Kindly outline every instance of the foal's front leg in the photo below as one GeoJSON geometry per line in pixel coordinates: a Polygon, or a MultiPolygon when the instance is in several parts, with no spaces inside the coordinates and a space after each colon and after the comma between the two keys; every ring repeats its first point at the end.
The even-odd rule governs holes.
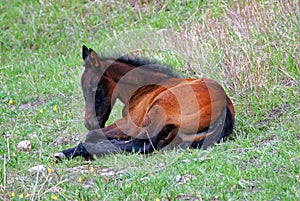
{"type": "Polygon", "coordinates": [[[55,157],[59,160],[61,160],[65,158],[70,159],[72,159],[79,156],[83,157],[86,160],[94,160],[93,156],[99,157],[108,154],[121,152],[122,151],[119,147],[114,145],[118,142],[114,140],[101,140],[103,141],[99,141],[96,143],[90,143],[82,142],[84,143],[79,143],[76,147],[65,150],[59,153],[55,153],[54,156],[55,157]]]}
{"type": "Polygon", "coordinates": [[[130,136],[126,135],[119,127],[118,125],[124,125],[119,123],[117,124],[113,124],[105,128],[93,130],[88,132],[85,142],[81,143],[80,143],[75,147],[68,149],[58,153],[55,153],[54,156],[55,157],[59,160],[66,158],[70,159],[74,158],[78,156],[81,156],[88,160],[93,158],[93,155],[100,156],[105,155],[103,154],[114,153],[120,151],[121,148],[118,145],[118,140],[123,139],[121,140],[126,140],[130,138],[130,136]]]}
{"type": "Polygon", "coordinates": [[[85,160],[92,160],[93,158],[93,157],[87,150],[83,144],[84,143],[79,143],[76,147],[70,148],[66,150],[61,151],[63,152],[54,153],[53,156],[60,161],[65,158],[70,159],[72,159],[78,156],[81,156],[85,158],[85,160]]]}
{"type": "Polygon", "coordinates": [[[135,138],[140,131],[141,128],[140,128],[132,122],[128,121],[127,118],[123,118],[104,128],[94,130],[90,131],[87,135],[86,142],[95,142],[100,139],[106,139],[113,140],[111,139],[122,140],[128,140],[132,138],[135,138]]]}
{"type": "Polygon", "coordinates": [[[105,127],[105,128],[93,130],[88,132],[85,142],[95,143],[100,140],[104,139],[113,140],[111,139],[122,140],[129,140],[131,137],[129,135],[125,134],[126,131],[119,128],[120,127],[116,124],[112,124],[112,125],[105,127]]]}
{"type": "Polygon", "coordinates": [[[64,159],[62,158],[72,159],[78,156],[84,157],[86,159],[84,160],[89,160],[93,159],[93,156],[101,156],[110,153],[115,153],[121,150],[120,149],[119,147],[114,145],[117,141],[115,140],[108,140],[104,133],[101,129],[97,129],[99,130],[90,131],[87,135],[85,142],[80,142],[77,146],[63,151],[59,153],[55,153],[54,156],[55,157],[59,160],[64,159]]]}
{"type": "Polygon", "coordinates": [[[79,143],[76,147],[70,149],[64,150],[62,153],[68,158],[72,158],[70,159],[77,157],[77,156],[81,156],[87,160],[93,159],[93,156],[88,152],[83,143],[79,143]]]}

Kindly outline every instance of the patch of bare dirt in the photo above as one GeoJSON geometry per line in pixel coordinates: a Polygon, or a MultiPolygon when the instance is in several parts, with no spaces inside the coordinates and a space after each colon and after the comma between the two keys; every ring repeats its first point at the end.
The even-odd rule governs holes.
{"type": "Polygon", "coordinates": [[[64,145],[72,143],[79,143],[80,139],[81,141],[81,136],[78,134],[69,135],[69,133],[67,132],[62,131],[61,134],[61,136],[59,136],[53,141],[49,144],[50,147],[54,147],[60,145],[64,145]]]}
{"type": "Polygon", "coordinates": [[[182,195],[178,195],[176,198],[176,200],[181,200],[184,201],[182,200],[187,201],[200,201],[203,199],[196,196],[184,194],[180,194],[182,195]]]}
{"type": "Polygon", "coordinates": [[[288,103],[287,103],[283,105],[278,105],[274,107],[271,111],[262,116],[262,120],[258,121],[258,128],[262,130],[264,130],[268,129],[272,121],[273,121],[278,118],[287,113],[291,110],[291,105],[288,103]]]}
{"type": "Polygon", "coordinates": [[[292,86],[297,86],[298,85],[298,81],[297,81],[294,79],[289,78],[285,77],[282,77],[280,81],[280,84],[287,87],[292,86]]]}
{"type": "Polygon", "coordinates": [[[234,191],[235,189],[242,190],[246,189],[254,193],[257,193],[258,191],[258,190],[255,186],[254,184],[256,183],[253,181],[246,180],[242,179],[240,179],[235,185],[229,188],[230,191],[234,191]]]}
{"type": "Polygon", "coordinates": [[[19,110],[23,111],[22,110],[32,109],[36,109],[38,106],[46,104],[48,102],[49,102],[50,99],[54,97],[55,96],[51,94],[41,99],[38,99],[34,101],[26,103],[23,103],[19,104],[19,110]]]}
{"type": "Polygon", "coordinates": [[[259,139],[259,146],[268,146],[272,144],[274,142],[278,142],[279,140],[278,136],[274,134],[269,134],[271,135],[266,138],[264,137],[266,136],[259,136],[258,141],[259,139]]]}
{"type": "Polygon", "coordinates": [[[91,166],[87,164],[87,165],[78,166],[70,168],[66,168],[65,171],[65,172],[69,172],[72,173],[77,172],[83,174],[94,173],[98,175],[100,175],[104,177],[114,176],[121,173],[121,171],[110,168],[109,168],[91,167],[91,166]]]}

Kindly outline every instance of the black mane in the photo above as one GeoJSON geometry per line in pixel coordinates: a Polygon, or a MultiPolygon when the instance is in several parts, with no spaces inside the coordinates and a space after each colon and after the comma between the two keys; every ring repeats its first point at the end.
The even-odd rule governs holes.
{"type": "Polygon", "coordinates": [[[126,63],[130,65],[138,67],[146,65],[150,65],[154,64],[159,65],[163,65],[155,61],[150,61],[150,60],[146,58],[142,58],[138,57],[137,58],[133,58],[126,56],[121,56],[119,57],[115,60],[123,63],[126,63]]]}
{"type": "Polygon", "coordinates": [[[148,60],[150,59],[140,57],[136,57],[134,58],[126,56],[116,56],[112,57],[100,56],[100,60],[113,60],[119,62],[125,63],[132,66],[136,67],[140,67],[144,66],[145,67],[149,67],[150,70],[162,72],[174,77],[180,78],[183,77],[173,70],[171,66],[159,63],[159,62],[148,60]]]}

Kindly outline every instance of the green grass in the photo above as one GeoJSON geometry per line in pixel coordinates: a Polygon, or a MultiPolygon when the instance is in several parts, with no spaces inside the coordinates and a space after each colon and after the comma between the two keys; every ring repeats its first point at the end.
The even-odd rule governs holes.
{"type": "MultiPolygon", "coordinates": [[[[281,4],[275,1],[114,1],[4,1],[0,5],[0,40],[1,45],[0,66],[0,195],[1,200],[153,200],[164,200],[299,200],[300,194],[300,144],[300,92],[299,88],[300,72],[300,63],[299,6],[296,0],[281,4]],[[80,87],[80,77],[82,70],[81,47],[84,44],[102,53],[110,53],[114,52],[136,56],[142,55],[171,65],[185,77],[210,77],[220,82],[234,102],[237,121],[232,139],[207,150],[176,150],[145,156],[133,154],[119,154],[107,156],[87,164],[81,159],[59,163],[53,162],[50,154],[75,145],[84,138],[87,131],[83,125],[84,102],[80,87]],[[28,152],[16,150],[18,143],[26,139],[31,140],[32,150],[28,152]],[[36,165],[43,165],[52,172],[32,173],[27,170],[36,165]],[[58,137],[63,137],[63,143],[57,143],[58,137]],[[58,109],[53,111],[55,104],[58,109]]],[[[109,121],[111,123],[120,117],[122,105],[118,102],[109,121]]]]}

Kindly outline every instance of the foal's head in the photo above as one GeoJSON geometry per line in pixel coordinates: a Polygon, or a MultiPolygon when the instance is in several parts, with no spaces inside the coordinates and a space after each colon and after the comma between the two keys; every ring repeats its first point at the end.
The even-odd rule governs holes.
{"type": "Polygon", "coordinates": [[[82,56],[85,63],[84,62],[85,69],[82,75],[81,80],[82,91],[83,91],[85,102],[85,114],[84,121],[85,127],[89,130],[93,130],[99,128],[100,128],[96,115],[95,106],[95,97],[98,87],[98,85],[100,81],[103,74],[104,69],[103,64],[100,60],[96,52],[91,49],[89,49],[85,46],[83,46],[82,49],[82,56]]]}

